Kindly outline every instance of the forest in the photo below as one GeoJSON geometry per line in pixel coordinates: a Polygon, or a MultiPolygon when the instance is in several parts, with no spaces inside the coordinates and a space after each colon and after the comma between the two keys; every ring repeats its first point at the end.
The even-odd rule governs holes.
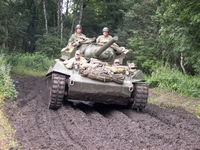
{"type": "MultiPolygon", "coordinates": [[[[19,63],[36,67],[39,71],[47,69],[50,66],[44,67],[48,62],[60,56],[60,50],[65,47],[69,38],[73,32],[76,24],[81,24],[83,28],[83,33],[88,37],[96,37],[102,34],[102,27],[108,27],[110,36],[119,36],[117,44],[125,47],[131,51],[127,54],[126,61],[133,62],[148,76],[152,76],[156,74],[166,75],[161,68],[167,68],[171,73],[175,69],[179,74],[187,76],[186,80],[192,78],[199,77],[200,71],[200,11],[200,0],[188,0],[184,1],[176,0],[90,0],[0,0],[0,51],[2,56],[5,56],[9,64],[15,68],[19,63]],[[33,56],[36,60],[37,64],[32,63],[33,56]],[[38,65],[40,63],[43,65],[38,65]]],[[[169,73],[166,87],[168,86],[178,90],[183,83],[176,76],[169,73]]],[[[152,85],[160,86],[157,76],[151,80],[152,85]]],[[[191,83],[195,82],[195,87],[200,88],[199,80],[191,81],[191,83]]],[[[199,92],[195,91],[193,95],[199,95],[199,92]]],[[[160,81],[164,79],[161,77],[160,81]]]]}

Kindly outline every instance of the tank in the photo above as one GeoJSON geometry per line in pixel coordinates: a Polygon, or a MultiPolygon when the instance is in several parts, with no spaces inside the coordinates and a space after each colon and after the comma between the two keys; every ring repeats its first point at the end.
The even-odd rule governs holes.
{"type": "MultiPolygon", "coordinates": [[[[62,106],[64,101],[74,101],[100,103],[107,104],[111,104],[124,105],[130,108],[135,108],[139,111],[143,110],[146,107],[148,98],[148,87],[145,83],[145,79],[142,71],[138,69],[133,63],[128,63],[125,65],[121,65],[116,69],[123,70],[120,74],[114,73],[107,68],[112,68],[112,64],[117,57],[120,61],[122,63],[125,56],[124,54],[119,54],[115,48],[111,45],[119,39],[115,36],[112,40],[103,45],[98,44],[90,42],[83,42],[77,47],[72,48],[68,51],[61,53],[62,57],[60,59],[56,59],[54,63],[50,67],[46,74],[46,100],[48,108],[56,110],[62,106]],[[106,76],[112,77],[109,81],[105,78],[104,80],[96,80],[89,77],[83,76],[80,71],[81,67],[74,64],[72,69],[67,69],[63,62],[67,59],[72,58],[77,50],[79,50],[84,58],[86,58],[89,65],[91,62],[91,60],[97,60],[102,63],[108,65],[102,70],[107,70],[106,76]],[[120,83],[115,81],[115,79],[118,81],[120,80],[120,83]]],[[[98,78],[97,75],[93,75],[93,77],[98,78]]]]}

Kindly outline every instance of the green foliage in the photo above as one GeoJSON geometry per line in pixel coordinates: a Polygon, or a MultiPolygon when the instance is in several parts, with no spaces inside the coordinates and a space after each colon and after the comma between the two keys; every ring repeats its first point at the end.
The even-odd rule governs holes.
{"type": "Polygon", "coordinates": [[[8,64],[7,63],[3,54],[1,54],[0,57],[0,95],[4,95],[2,96],[7,97],[13,99],[17,97],[17,91],[15,89],[15,84],[14,86],[13,81],[10,77],[10,65],[8,64]]]}
{"type": "Polygon", "coordinates": [[[19,53],[14,53],[10,55],[7,55],[6,57],[8,61],[11,65],[12,66],[12,70],[11,70],[13,74],[24,75],[39,76],[43,76],[47,72],[49,67],[52,65],[53,61],[53,60],[48,58],[48,57],[41,55],[38,53],[33,54],[27,53],[23,54],[19,53]]]}
{"type": "MultiPolygon", "coordinates": [[[[36,52],[37,52],[46,56],[50,58],[58,58],[60,55],[61,48],[60,43],[61,43],[60,39],[55,36],[54,36],[50,34],[45,34],[39,38],[36,42],[36,52]]],[[[66,41],[65,43],[67,43],[66,41]]]]}
{"type": "Polygon", "coordinates": [[[164,66],[162,66],[157,68],[148,79],[147,82],[150,87],[157,87],[168,90],[174,92],[181,93],[181,94],[197,98],[200,98],[200,93],[199,89],[200,87],[200,82],[198,77],[190,77],[192,76],[182,74],[178,69],[174,67],[171,67],[168,65],[164,66]]]}
{"type": "Polygon", "coordinates": [[[165,46],[165,52],[163,58],[166,58],[167,61],[171,63],[177,64],[179,60],[180,56],[180,53],[182,53],[185,59],[184,60],[184,65],[185,67],[187,72],[191,74],[198,74],[200,73],[198,67],[196,67],[200,65],[198,60],[199,58],[199,50],[200,46],[199,42],[200,38],[199,34],[200,30],[199,25],[200,27],[200,4],[199,0],[184,1],[165,0],[161,2],[160,3],[158,9],[157,7],[157,12],[154,18],[159,23],[161,27],[159,31],[159,37],[160,41],[163,45],[164,48],[165,46]]]}
{"type": "Polygon", "coordinates": [[[152,72],[153,66],[157,63],[158,59],[157,57],[159,54],[156,48],[157,46],[158,40],[156,36],[157,31],[157,27],[153,20],[151,19],[153,15],[155,15],[156,10],[156,6],[153,2],[146,0],[127,0],[123,2],[123,7],[121,7],[120,11],[124,14],[123,21],[118,25],[118,29],[117,30],[120,40],[119,39],[119,44],[120,44],[127,47],[130,51],[127,56],[128,61],[134,61],[134,63],[146,73],[149,74],[152,72]]]}
{"type": "Polygon", "coordinates": [[[128,56],[130,58],[132,54],[132,56],[136,65],[137,66],[142,69],[144,73],[150,74],[153,70],[154,67],[157,62],[156,55],[156,51],[153,45],[152,45],[146,41],[145,42],[145,38],[142,38],[138,31],[133,31],[134,35],[133,37],[128,39],[128,45],[134,50],[131,50],[131,54],[130,52],[128,56]]]}

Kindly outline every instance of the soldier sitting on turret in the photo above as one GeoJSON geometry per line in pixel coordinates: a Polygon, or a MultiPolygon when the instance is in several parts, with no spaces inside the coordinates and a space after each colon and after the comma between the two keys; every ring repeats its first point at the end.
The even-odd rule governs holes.
{"type": "Polygon", "coordinates": [[[79,46],[81,42],[86,42],[84,41],[92,42],[96,39],[94,38],[91,39],[86,37],[82,32],[82,26],[78,24],[77,26],[76,24],[74,35],[73,33],[68,41],[68,45],[60,51],[62,52],[64,51],[68,51],[72,48],[73,49],[78,46],[79,46]]]}
{"type": "Polygon", "coordinates": [[[77,42],[81,39],[84,40],[82,39],[86,39],[86,37],[82,32],[82,26],[78,24],[77,26],[76,24],[74,35],[73,33],[68,41],[68,45],[66,47],[61,50],[61,52],[69,50],[71,48],[75,47],[79,45],[79,42],[77,42]]]}
{"type": "Polygon", "coordinates": [[[87,63],[87,61],[83,56],[82,58],[81,54],[79,50],[77,52],[76,50],[75,56],[72,58],[63,62],[66,67],[66,68],[71,69],[72,69],[74,64],[80,64],[78,65],[82,64],[87,63]]]}
{"type": "Polygon", "coordinates": [[[75,33],[71,35],[70,39],[69,39],[68,43],[70,43],[82,38],[86,38],[86,37],[82,32],[82,26],[78,24],[79,25],[76,25],[75,29],[75,33]]]}
{"type": "MultiPolygon", "coordinates": [[[[112,38],[113,37],[109,35],[109,29],[106,27],[105,26],[102,30],[103,35],[101,35],[96,39],[96,43],[103,44],[104,44],[111,40],[112,38]]],[[[114,43],[110,46],[113,47],[117,52],[117,54],[122,54],[123,53],[125,54],[129,51],[124,48],[125,47],[120,47],[115,43],[114,43]]]]}

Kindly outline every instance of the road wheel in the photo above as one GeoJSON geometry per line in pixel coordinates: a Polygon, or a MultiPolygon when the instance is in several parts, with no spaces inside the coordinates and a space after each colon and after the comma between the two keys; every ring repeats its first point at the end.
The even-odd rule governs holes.
{"type": "Polygon", "coordinates": [[[140,111],[145,108],[147,103],[148,97],[148,86],[145,84],[135,84],[134,87],[134,89],[131,95],[131,96],[133,99],[132,109],[133,108],[135,108],[140,111]]]}
{"type": "Polygon", "coordinates": [[[56,73],[53,73],[53,74],[47,77],[47,92],[48,106],[49,109],[53,109],[56,110],[62,106],[63,98],[65,94],[65,89],[66,77],[67,76],[56,73]]]}

